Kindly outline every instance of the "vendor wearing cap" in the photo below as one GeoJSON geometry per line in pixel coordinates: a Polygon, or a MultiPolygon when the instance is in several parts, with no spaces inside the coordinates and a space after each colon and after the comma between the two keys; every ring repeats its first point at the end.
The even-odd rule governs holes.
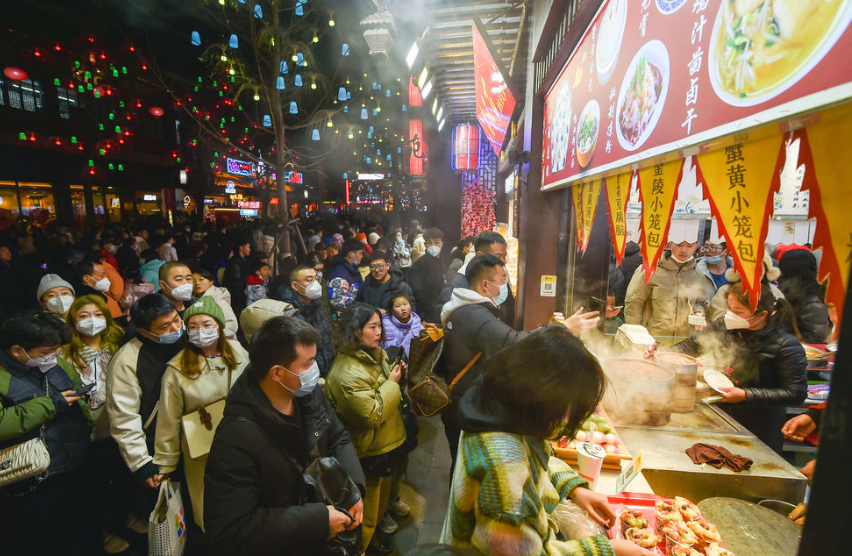
{"type": "Polygon", "coordinates": [[[646,283],[644,269],[638,269],[628,285],[625,303],[625,319],[628,324],[644,325],[652,336],[673,336],[686,337],[691,336],[699,325],[691,325],[688,320],[690,315],[698,313],[703,315],[705,308],[715,293],[716,287],[712,279],[697,270],[694,255],[698,247],[698,220],[676,220],[671,223],[667,251],[661,259],[655,272],[646,283]]]}
{"type": "Polygon", "coordinates": [[[58,315],[65,317],[76,297],[73,286],[56,274],[46,274],[40,281],[37,291],[37,298],[42,308],[58,315]]]}

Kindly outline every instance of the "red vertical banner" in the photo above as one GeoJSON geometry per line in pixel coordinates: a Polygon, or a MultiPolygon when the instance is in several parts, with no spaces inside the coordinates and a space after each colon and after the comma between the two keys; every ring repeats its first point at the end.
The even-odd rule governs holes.
{"type": "Polygon", "coordinates": [[[605,179],[605,187],[607,199],[611,238],[616,256],[616,263],[619,267],[623,260],[625,249],[627,233],[626,228],[626,210],[629,199],[630,187],[632,172],[626,172],[605,179]]]}
{"type": "Polygon", "coordinates": [[[764,244],[768,231],[768,221],[773,211],[774,195],[780,187],[780,174],[784,163],[785,151],[781,135],[739,143],[695,156],[696,177],[703,185],[705,198],[709,199],[712,213],[716,218],[720,234],[727,238],[736,271],[741,274],[743,286],[749,294],[752,309],[756,308],[760,294],[760,284],[764,271],[763,262],[764,244]]]}
{"type": "Polygon", "coordinates": [[[599,198],[601,190],[602,181],[600,178],[596,178],[584,185],[582,196],[583,229],[582,246],[581,252],[584,255],[587,249],[591,234],[592,227],[595,217],[599,198]]]}
{"type": "Polygon", "coordinates": [[[575,183],[571,188],[575,221],[575,230],[577,250],[581,250],[583,242],[583,212],[582,208],[583,204],[583,191],[584,187],[582,183],[575,183]]]}
{"type": "Polygon", "coordinates": [[[425,174],[424,166],[424,162],[426,155],[426,140],[423,133],[423,128],[422,121],[418,119],[413,119],[409,121],[409,142],[411,149],[409,157],[409,165],[410,175],[415,176],[421,176],[425,174]]]}
{"type": "Polygon", "coordinates": [[[841,323],[852,257],[852,220],[849,215],[850,195],[848,162],[849,158],[849,147],[846,138],[852,136],[852,116],[848,114],[829,118],[827,113],[815,124],[794,132],[793,139],[800,138],[799,157],[798,165],[805,164],[805,171],[802,190],[810,191],[810,211],[809,216],[817,220],[813,246],[824,250],[819,264],[818,280],[828,279],[826,303],[833,304],[837,312],[836,331],[841,323]],[[811,150],[811,143],[820,146],[811,150]]]}
{"type": "Polygon", "coordinates": [[[646,284],[655,271],[666,244],[678,186],[682,178],[683,160],[674,160],[669,162],[654,164],[638,171],[638,183],[642,209],[642,217],[640,223],[640,242],[642,247],[643,263],[646,284]]]}
{"type": "Polygon", "coordinates": [[[408,92],[409,102],[409,106],[415,107],[422,106],[422,97],[420,89],[414,82],[414,78],[413,75],[410,79],[408,92]]]}

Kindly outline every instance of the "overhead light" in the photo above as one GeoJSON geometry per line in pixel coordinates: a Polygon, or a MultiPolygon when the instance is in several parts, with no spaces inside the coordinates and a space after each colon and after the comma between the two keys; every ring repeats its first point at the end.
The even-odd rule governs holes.
{"type": "Polygon", "coordinates": [[[438,127],[438,131],[441,131],[444,126],[445,122],[445,120],[443,119],[439,121],[438,127]]]}
{"type": "Polygon", "coordinates": [[[422,98],[428,98],[428,97],[432,90],[432,80],[430,79],[422,89],[421,94],[422,98]]]}
{"type": "Polygon", "coordinates": [[[438,107],[438,99],[437,96],[433,103],[431,111],[432,115],[435,115],[437,111],[438,107]]]}
{"type": "Polygon", "coordinates": [[[412,68],[419,52],[419,48],[417,42],[414,42],[411,47],[406,57],[406,62],[409,69],[412,68]]]}
{"type": "Polygon", "coordinates": [[[437,120],[442,120],[443,112],[443,106],[441,106],[438,110],[436,117],[437,120]]]}
{"type": "Polygon", "coordinates": [[[423,89],[425,84],[428,77],[428,68],[424,67],[420,74],[418,78],[418,86],[421,90],[423,89]]]}

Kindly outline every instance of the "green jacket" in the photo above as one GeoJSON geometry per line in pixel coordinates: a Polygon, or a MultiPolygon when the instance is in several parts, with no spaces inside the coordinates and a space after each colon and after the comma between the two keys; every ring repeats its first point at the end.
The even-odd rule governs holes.
{"type": "MultiPolygon", "coordinates": [[[[5,403],[9,390],[11,375],[4,367],[0,366],[0,442],[11,440],[35,429],[53,418],[57,415],[56,406],[52,397],[45,395],[38,396],[16,405],[11,405],[7,407],[5,403]]],[[[59,357],[56,362],[65,372],[76,388],[82,387],[82,383],[78,373],[68,361],[59,357]]],[[[91,417],[85,400],[81,399],[77,403],[91,425],[91,417]]]]}
{"type": "Polygon", "coordinates": [[[372,355],[364,350],[353,351],[342,348],[338,353],[326,380],[324,391],[341,421],[349,432],[359,457],[363,458],[387,453],[399,446],[405,441],[406,435],[400,410],[401,392],[398,384],[388,379],[390,371],[390,363],[384,350],[378,347],[372,355]]]}

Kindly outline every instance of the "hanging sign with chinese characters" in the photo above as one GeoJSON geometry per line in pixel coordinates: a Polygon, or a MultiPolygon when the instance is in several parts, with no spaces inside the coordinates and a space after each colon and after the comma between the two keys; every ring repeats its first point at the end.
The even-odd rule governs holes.
{"type": "Polygon", "coordinates": [[[754,140],[743,137],[741,142],[719,149],[698,155],[696,162],[697,179],[704,184],[706,198],[710,199],[711,209],[718,225],[720,234],[728,240],[728,248],[733,257],[735,268],[742,278],[744,288],[749,294],[752,308],[756,308],[760,293],[760,281],[764,273],[763,265],[764,243],[768,230],[768,221],[772,211],[774,195],[780,187],[780,174],[784,160],[782,136],[778,134],[767,138],[754,140]]]}
{"type": "Polygon", "coordinates": [[[582,238],[582,246],[581,251],[584,256],[591,236],[592,227],[595,217],[602,184],[602,180],[599,178],[584,184],[582,196],[582,211],[583,215],[582,238]]]}
{"type": "Polygon", "coordinates": [[[824,248],[819,265],[819,281],[829,278],[825,302],[835,305],[838,317],[836,323],[838,331],[842,316],[852,257],[852,221],[849,214],[850,189],[848,183],[848,169],[849,151],[848,142],[842,139],[852,136],[852,110],[848,106],[839,108],[832,113],[822,113],[818,122],[794,133],[794,138],[801,139],[798,164],[805,167],[802,191],[810,191],[810,216],[817,219],[814,248],[824,248]],[[820,146],[812,149],[811,144],[820,146]]]}
{"type": "Polygon", "coordinates": [[[848,71],[849,54],[852,50],[852,0],[605,0],[544,97],[542,158],[542,188],[554,188],[696,145],[727,135],[848,99],[852,94],[852,72],[848,71]]]}
{"type": "Polygon", "coordinates": [[[609,216],[610,232],[615,253],[617,266],[621,265],[624,257],[627,233],[626,224],[626,211],[629,195],[632,172],[627,172],[606,178],[605,183],[609,216]]]}
{"type": "Polygon", "coordinates": [[[583,238],[583,211],[582,207],[583,203],[583,184],[577,183],[572,188],[572,193],[575,222],[575,229],[577,249],[579,250],[582,248],[583,238]]]}
{"type": "Polygon", "coordinates": [[[640,242],[642,247],[643,263],[646,284],[656,270],[657,265],[665,247],[676,195],[683,167],[683,160],[674,160],[666,163],[658,163],[639,170],[638,175],[639,192],[643,209],[640,224],[640,242]]]}

